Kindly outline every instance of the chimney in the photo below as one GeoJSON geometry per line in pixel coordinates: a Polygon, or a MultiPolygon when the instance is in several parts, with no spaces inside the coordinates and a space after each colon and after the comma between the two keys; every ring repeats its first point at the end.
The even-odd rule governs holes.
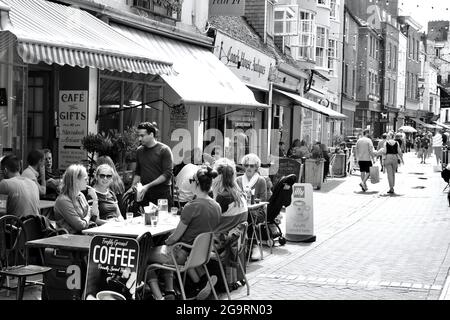
{"type": "Polygon", "coordinates": [[[245,17],[248,23],[263,40],[265,35],[265,28],[265,14],[266,0],[246,0],[245,5],[245,17]]]}

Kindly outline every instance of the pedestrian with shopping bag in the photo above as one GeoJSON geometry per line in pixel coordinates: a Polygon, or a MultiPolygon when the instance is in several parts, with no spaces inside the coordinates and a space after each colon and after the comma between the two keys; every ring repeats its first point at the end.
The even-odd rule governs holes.
{"type": "Polygon", "coordinates": [[[385,155],[385,170],[387,174],[388,178],[389,188],[388,194],[394,194],[395,179],[395,175],[397,171],[398,166],[400,163],[404,164],[403,160],[403,156],[400,145],[399,145],[398,141],[394,140],[394,134],[390,133],[386,142],[384,151],[385,155]]]}

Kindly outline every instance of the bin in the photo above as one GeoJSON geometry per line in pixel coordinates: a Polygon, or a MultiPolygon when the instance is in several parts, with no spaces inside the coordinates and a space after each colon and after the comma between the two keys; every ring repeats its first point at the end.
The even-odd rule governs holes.
{"type": "Polygon", "coordinates": [[[338,177],[345,177],[346,173],[346,157],[344,153],[340,154],[336,154],[335,156],[335,159],[332,168],[333,172],[333,176],[338,177]]]}
{"type": "Polygon", "coordinates": [[[305,169],[304,173],[305,179],[305,183],[309,183],[312,184],[313,188],[320,191],[323,180],[324,170],[324,164],[325,160],[323,159],[306,159],[305,162],[305,169]]]}

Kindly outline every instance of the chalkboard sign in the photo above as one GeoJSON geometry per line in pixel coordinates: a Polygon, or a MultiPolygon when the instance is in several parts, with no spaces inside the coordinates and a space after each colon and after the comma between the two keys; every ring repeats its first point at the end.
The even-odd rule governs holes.
{"type": "Polygon", "coordinates": [[[291,158],[279,158],[279,163],[277,172],[271,173],[270,177],[271,177],[274,187],[283,176],[287,176],[293,174],[297,176],[298,182],[301,177],[302,165],[300,160],[296,160],[291,158]]]}

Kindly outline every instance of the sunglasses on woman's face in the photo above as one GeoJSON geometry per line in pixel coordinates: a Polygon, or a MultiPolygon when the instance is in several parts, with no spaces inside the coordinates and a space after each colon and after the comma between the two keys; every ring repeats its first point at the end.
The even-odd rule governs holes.
{"type": "Polygon", "coordinates": [[[104,179],[112,179],[112,175],[99,174],[99,178],[104,179]]]}
{"type": "Polygon", "coordinates": [[[254,169],[256,166],[257,165],[251,164],[245,164],[244,167],[246,168],[250,168],[254,169]]]}

